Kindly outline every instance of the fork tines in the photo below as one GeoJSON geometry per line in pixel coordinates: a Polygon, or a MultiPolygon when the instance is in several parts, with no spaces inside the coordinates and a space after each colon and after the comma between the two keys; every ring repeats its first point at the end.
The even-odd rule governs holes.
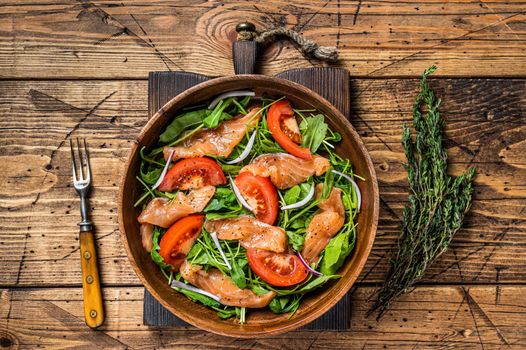
{"type": "Polygon", "coordinates": [[[75,187],[84,185],[85,186],[89,185],[91,177],[90,174],[90,170],[89,155],[87,146],[85,138],[83,140],[84,148],[84,152],[82,152],[81,143],[78,137],[77,139],[77,150],[80,166],[77,168],[77,162],[75,156],[75,152],[72,140],[70,138],[70,142],[72,165],[73,181],[75,187]],[[77,170],[78,168],[78,176],[77,174],[77,170]]]}

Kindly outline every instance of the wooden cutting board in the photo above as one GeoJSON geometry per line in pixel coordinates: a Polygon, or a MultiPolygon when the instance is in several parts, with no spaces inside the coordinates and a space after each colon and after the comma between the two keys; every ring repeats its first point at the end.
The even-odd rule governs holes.
{"type": "MultiPolygon", "coordinates": [[[[317,67],[291,70],[280,73],[276,77],[287,79],[304,85],[324,97],[337,108],[349,119],[350,113],[350,84],[348,71],[340,68],[328,68],[317,67]]],[[[212,78],[200,74],[181,72],[150,72],[149,77],[148,93],[149,113],[150,117],[167,102],[178,94],[193,86],[212,78]]],[[[345,330],[350,328],[351,314],[350,294],[349,293],[329,311],[322,316],[303,328],[314,330],[345,330]]],[[[168,326],[185,327],[189,325],[175,316],[166,309],[145,289],[144,298],[144,308],[143,321],[146,326],[168,326]]]]}

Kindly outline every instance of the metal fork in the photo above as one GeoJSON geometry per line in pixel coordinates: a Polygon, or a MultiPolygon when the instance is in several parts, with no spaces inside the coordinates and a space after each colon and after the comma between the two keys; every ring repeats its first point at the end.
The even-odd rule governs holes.
{"type": "Polygon", "coordinates": [[[93,232],[93,225],[88,216],[88,196],[91,185],[91,175],[88,148],[85,139],[83,140],[84,152],[83,153],[80,141],[77,137],[78,166],[75,155],[76,154],[72,140],[70,139],[73,184],[80,198],[80,209],[82,221],[79,223],[80,229],[80,235],[79,235],[81,259],[83,292],[85,320],[86,324],[91,328],[95,328],[101,325],[104,321],[104,317],[103,304],[95,248],[95,244],[93,232]]]}

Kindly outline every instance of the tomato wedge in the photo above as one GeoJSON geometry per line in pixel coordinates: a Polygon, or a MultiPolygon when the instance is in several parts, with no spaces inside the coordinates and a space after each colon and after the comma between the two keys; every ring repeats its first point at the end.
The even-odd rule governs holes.
{"type": "Polygon", "coordinates": [[[305,159],[311,159],[312,155],[310,149],[299,146],[292,140],[282,128],[283,119],[293,117],[294,114],[289,102],[285,100],[280,100],[272,105],[269,109],[267,117],[267,121],[268,127],[275,141],[289,153],[295,156],[305,159]]]}
{"type": "Polygon", "coordinates": [[[201,231],[202,226],[204,222],[205,216],[201,214],[193,214],[177,221],[169,228],[161,239],[159,252],[165,263],[172,265],[175,269],[177,271],[185,259],[187,255],[201,231]]]}
{"type": "Polygon", "coordinates": [[[247,254],[248,262],[252,270],[263,280],[273,286],[284,287],[295,285],[305,280],[309,274],[307,269],[296,255],[284,253],[277,253],[269,251],[257,249],[247,249],[247,254]]]}
{"type": "Polygon", "coordinates": [[[248,172],[242,172],[236,177],[235,182],[242,195],[247,201],[250,206],[254,209],[254,213],[257,219],[270,225],[273,225],[277,218],[279,206],[278,201],[278,194],[276,189],[269,179],[270,178],[258,176],[248,172]]]}
{"type": "Polygon", "coordinates": [[[159,190],[170,192],[175,189],[184,190],[199,188],[206,186],[214,186],[226,184],[226,178],[220,166],[212,159],[204,157],[184,159],[178,162],[166,173],[165,177],[159,186],[159,190]]]}

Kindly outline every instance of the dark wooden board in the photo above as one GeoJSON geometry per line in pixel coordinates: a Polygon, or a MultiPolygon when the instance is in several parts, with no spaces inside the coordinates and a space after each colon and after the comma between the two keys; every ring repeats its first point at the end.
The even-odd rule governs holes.
{"type": "MultiPolygon", "coordinates": [[[[296,82],[308,87],[325,98],[343,113],[348,118],[350,114],[350,84],[348,71],[340,68],[317,68],[296,69],[284,72],[276,76],[296,82]]],[[[151,72],[149,76],[148,93],[148,102],[149,116],[151,116],[161,107],[173,97],[192,86],[210,79],[205,76],[197,74],[184,72],[151,72]]],[[[339,303],[321,317],[304,327],[305,329],[320,330],[346,330],[350,328],[351,312],[350,293],[348,293],[339,303]]],[[[175,316],[166,309],[145,289],[143,321],[145,325],[154,326],[174,326],[184,327],[189,325],[175,316]]]]}

